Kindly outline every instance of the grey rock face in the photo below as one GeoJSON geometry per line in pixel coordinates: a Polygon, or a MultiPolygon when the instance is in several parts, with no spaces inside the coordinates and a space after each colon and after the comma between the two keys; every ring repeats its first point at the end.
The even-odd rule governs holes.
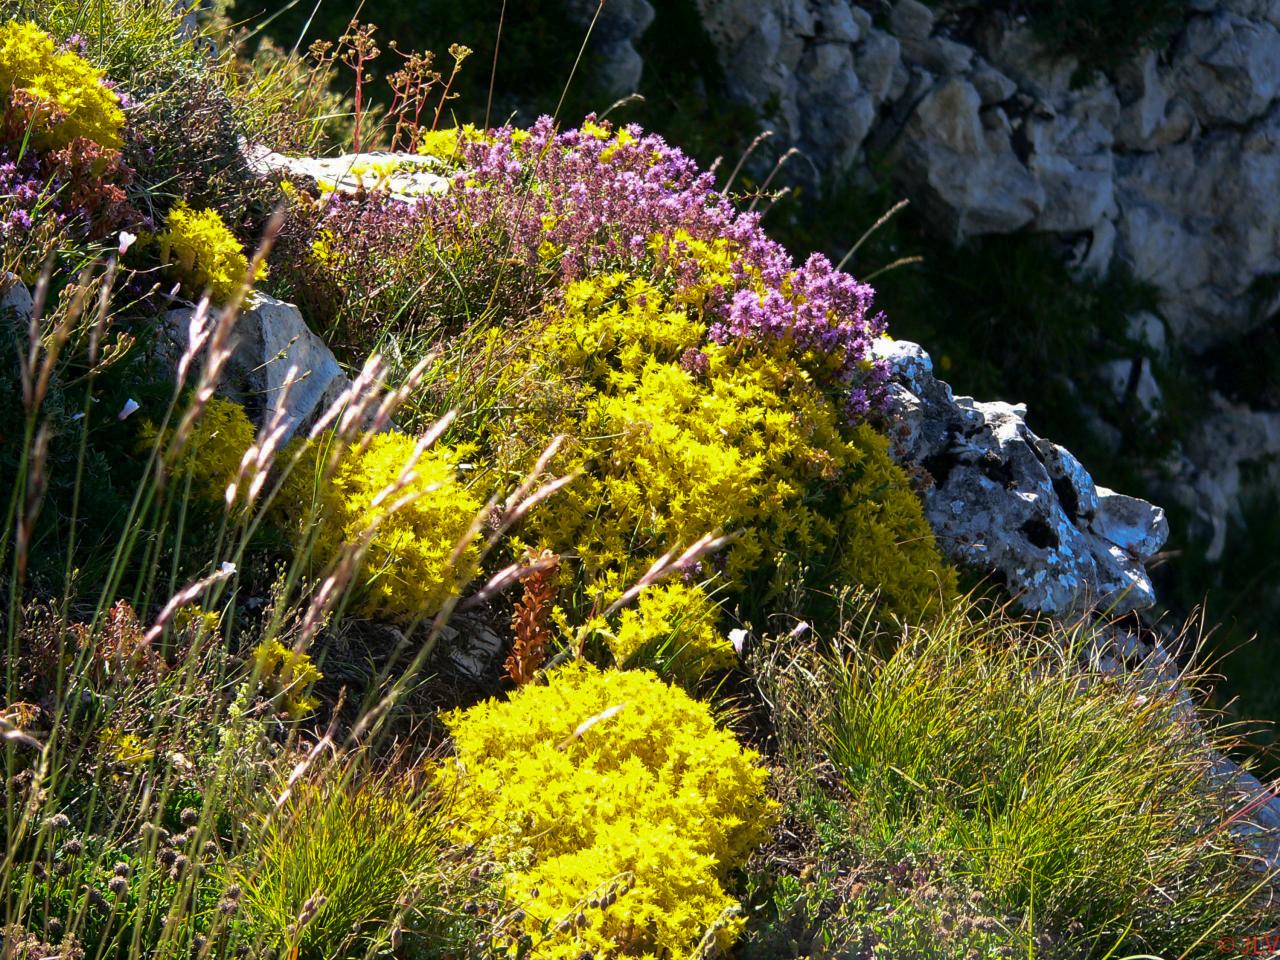
{"type": "Polygon", "coordinates": [[[1242,521],[1241,503],[1246,472],[1262,473],[1264,484],[1280,490],[1280,412],[1253,409],[1234,403],[1215,393],[1209,397],[1209,413],[1197,421],[1181,455],[1173,465],[1178,482],[1170,486],[1170,495],[1190,511],[1211,534],[1205,555],[1212,561],[1219,559],[1225,547],[1228,529],[1232,521],[1242,521]]]}
{"type": "Polygon", "coordinates": [[[985,403],[953,395],[949,385],[933,377],[931,360],[919,345],[884,339],[876,344],[877,353],[888,360],[893,372],[891,391],[900,428],[896,452],[901,460],[924,468],[934,481],[924,494],[926,514],[942,548],[954,560],[999,573],[1026,608],[1064,616],[1094,610],[1125,612],[1149,607],[1156,598],[1143,564],[1162,546],[1168,534],[1168,523],[1160,507],[1098,487],[1084,466],[1067,450],[1036,435],[1025,423],[1025,408],[1000,402],[985,403]]]}
{"type": "Polygon", "coordinates": [[[1257,302],[1249,293],[1258,278],[1280,272],[1280,212],[1271,199],[1280,195],[1280,116],[1274,108],[1246,134],[1228,130],[1153,152],[1117,157],[1118,257],[1139,278],[1155,284],[1165,294],[1161,310],[1177,345],[1198,350],[1247,330],[1257,322],[1257,302]]]}
{"type": "MultiPolygon", "coordinates": [[[[798,146],[819,169],[847,170],[856,165],[882,105],[904,94],[906,87],[898,38],[874,27],[868,11],[845,0],[696,0],[705,27],[715,44],[736,97],[762,111],[769,107],[767,123],[788,144],[798,146]]],[[[932,15],[928,7],[910,0],[895,6],[894,14],[909,35],[926,41],[932,15]]],[[[945,60],[965,56],[962,52],[933,46],[929,49],[945,60]]]]}
{"type": "Polygon", "coordinates": [[[945,225],[956,239],[975,234],[1012,232],[1032,222],[1045,207],[1046,195],[1043,187],[1017,158],[997,131],[994,135],[985,128],[979,112],[983,101],[975,86],[964,80],[955,79],[931,89],[920,101],[894,151],[902,174],[913,183],[915,194],[938,222],[945,225]]]}
{"type": "MultiPolygon", "coordinates": [[[[1242,335],[1280,308],[1280,294],[1262,303],[1259,281],[1280,275],[1280,0],[1192,0],[1184,26],[1165,52],[1140,51],[1129,61],[1080,85],[1075,59],[1052,55],[1023,18],[994,15],[961,30],[939,5],[906,0],[874,5],[868,0],[696,0],[735,96],[758,109],[780,145],[798,145],[813,166],[795,166],[832,179],[861,169],[869,157],[886,161],[901,190],[941,232],[957,240],[980,234],[1031,231],[1057,238],[1080,274],[1101,277],[1120,267],[1159,292],[1160,356],[1194,369],[1198,353],[1242,335]]],[[[1170,498],[1190,508],[1219,551],[1228,521],[1239,512],[1244,477],[1268,472],[1280,485],[1280,456],[1267,441],[1254,446],[1205,442],[1203,436],[1185,444],[1162,482],[1170,498]]],[[[1138,347],[1131,361],[1118,361],[1107,372],[1116,392],[1137,413],[1155,414],[1161,403],[1160,373],[1138,347]]],[[[1269,412],[1218,405],[1206,417],[1223,436],[1253,436],[1269,412]]],[[[1103,440],[1115,428],[1095,417],[1103,440]]]]}
{"type": "Polygon", "coordinates": [[[33,300],[30,292],[24,283],[14,274],[7,274],[0,278],[0,289],[4,290],[0,298],[0,318],[20,326],[29,323],[33,310],[33,300]]]}
{"type": "MultiPolygon", "coordinates": [[[[237,319],[230,343],[231,354],[217,388],[218,394],[241,403],[254,421],[260,423],[275,410],[281,396],[287,396],[284,415],[286,439],[299,429],[308,425],[346,388],[349,382],[328,346],[308,328],[296,306],[256,292],[237,319]]],[[[172,362],[186,349],[194,308],[185,307],[169,311],[163,320],[169,346],[167,359],[172,362]]]]}
{"type": "Polygon", "coordinates": [[[1206,124],[1242,124],[1260,115],[1280,91],[1280,33],[1269,21],[1258,22],[1225,10],[1192,19],[1184,33],[1174,61],[1174,87],[1192,106],[1198,118],[1206,124]]]}
{"type": "Polygon", "coordinates": [[[1009,100],[1017,91],[1017,83],[984,61],[979,61],[969,80],[978,91],[984,105],[998,104],[1009,100]]]}
{"type": "Polygon", "coordinates": [[[913,0],[893,4],[884,30],[854,0],[697,0],[734,92],[761,110],[782,141],[799,146],[817,170],[837,175],[860,165],[870,144],[887,151],[906,194],[921,203],[954,236],[1022,230],[1096,237],[1086,269],[1099,275],[1118,262],[1161,290],[1174,337],[1198,350],[1255,322],[1246,293],[1257,279],[1280,271],[1280,118],[1280,33],[1276,3],[1206,2],[1198,5],[1167,59],[1148,50],[1083,88],[1072,84],[1076,61],[1050,55],[1026,24],[995,19],[973,37],[956,38],[930,7],[913,0]]]}
{"type": "Polygon", "coordinates": [[[1131,359],[1118,359],[1106,361],[1099,366],[1099,372],[1114,401],[1123,405],[1135,404],[1147,417],[1154,417],[1159,413],[1163,400],[1162,392],[1153,374],[1150,361],[1144,356],[1131,359]]]}
{"type": "Polygon", "coordinates": [[[894,4],[890,17],[891,30],[901,39],[919,41],[928,39],[933,31],[935,20],[933,10],[916,0],[899,0],[894,4]]]}
{"type": "Polygon", "coordinates": [[[612,0],[601,7],[597,0],[567,0],[566,10],[585,31],[596,20],[590,40],[593,52],[599,58],[601,78],[607,91],[614,96],[622,97],[636,91],[643,73],[644,63],[635,45],[652,23],[656,12],[647,0],[612,0]]]}
{"type": "Polygon", "coordinates": [[[1278,3],[1220,0],[1197,3],[1167,58],[1148,51],[1082,87],[1073,83],[1078,63],[1050,53],[1024,22],[994,17],[970,36],[951,36],[947,21],[919,0],[898,0],[881,28],[856,0],[697,0],[734,93],[760,110],[781,141],[801,147],[814,169],[835,176],[858,167],[871,147],[887,154],[906,195],[920,203],[954,237],[1022,230],[1096,238],[1084,267],[1099,276],[1118,263],[1161,290],[1174,339],[1199,349],[1255,323],[1247,292],[1258,278],[1280,272],[1280,36],[1278,3]]]}

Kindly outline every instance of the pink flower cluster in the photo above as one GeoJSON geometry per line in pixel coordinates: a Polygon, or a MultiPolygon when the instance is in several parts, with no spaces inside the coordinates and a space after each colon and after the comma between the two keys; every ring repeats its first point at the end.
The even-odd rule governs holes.
{"type": "Polygon", "coordinates": [[[852,419],[862,419],[882,402],[887,373],[883,363],[871,359],[871,341],[886,331],[884,313],[872,313],[874,290],[845,273],[835,270],[825,256],[814,254],[792,275],[787,294],[772,288],[762,296],[749,289],[738,290],[733,296],[723,320],[711,325],[710,336],[721,344],[735,338],[768,338],[783,341],[802,351],[831,358],[837,379],[847,388],[846,410],[852,419]]]}
{"type": "Polygon", "coordinates": [[[676,242],[658,265],[650,244],[655,235],[673,239],[679,232],[705,244],[727,239],[736,253],[732,282],[715,287],[704,304],[710,338],[718,343],[776,341],[792,346],[830,373],[845,396],[849,417],[858,420],[883,406],[885,370],[870,354],[871,341],[885,331],[885,317],[873,309],[874,289],[835,269],[826,258],[816,254],[798,267],[783,247],[766,237],[756,213],[739,213],[693,160],[660,138],[631,125],[618,136],[601,136],[606,128],[590,116],[582,129],[558,132],[551,118],[543,117],[528,131],[500,127],[483,138],[461,138],[459,163],[449,191],[420,198],[410,209],[393,200],[336,203],[330,215],[340,236],[354,233],[353,218],[370,218],[395,232],[425,229],[440,247],[452,242],[468,248],[484,247],[493,255],[528,272],[545,270],[547,243],[556,251],[559,286],[597,271],[622,269],[645,276],[660,268],[680,286],[697,283],[702,266],[676,242]]]}

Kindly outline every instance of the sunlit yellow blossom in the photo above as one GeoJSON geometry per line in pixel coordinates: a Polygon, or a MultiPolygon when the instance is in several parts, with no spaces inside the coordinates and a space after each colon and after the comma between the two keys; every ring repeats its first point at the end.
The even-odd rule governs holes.
{"type": "MultiPolygon", "coordinates": [[[[491,700],[448,718],[457,753],[440,775],[459,816],[452,829],[460,842],[479,844],[510,866],[509,893],[526,913],[525,927],[535,939],[534,955],[551,960],[575,960],[588,950],[598,956],[689,956],[708,931],[737,905],[725,889],[729,875],[766,836],[775,812],[764,791],[767,774],[755,752],[742,748],[729,733],[719,729],[706,706],[644,671],[601,671],[580,663],[553,672],[547,685],[528,684],[507,701],[491,700]],[[562,922],[582,914],[577,926],[562,922]]],[[[730,920],[715,930],[716,945],[727,949],[739,934],[742,921],[730,920]]]]}

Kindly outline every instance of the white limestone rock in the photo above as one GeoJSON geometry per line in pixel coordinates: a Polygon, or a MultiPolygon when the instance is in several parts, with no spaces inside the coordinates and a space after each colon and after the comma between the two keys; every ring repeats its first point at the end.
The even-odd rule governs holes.
{"type": "Polygon", "coordinates": [[[918,103],[895,148],[898,172],[910,191],[957,240],[973,235],[1011,232],[1029,224],[1045,209],[1046,197],[1043,186],[1016,156],[1006,138],[987,135],[980,114],[982,99],[975,87],[964,79],[951,79],[930,90],[918,103]]]}
{"type": "Polygon", "coordinates": [[[1234,13],[1219,11],[1207,16],[1193,18],[1185,30],[1175,58],[1174,82],[1178,93],[1191,104],[1197,116],[1206,124],[1243,124],[1259,116],[1272,104],[1280,90],[1280,30],[1270,23],[1251,20],[1234,13]]]}
{"type": "MultiPolygon", "coordinates": [[[[252,420],[260,424],[272,413],[281,396],[287,396],[285,408],[286,439],[299,429],[308,426],[348,385],[347,377],[325,342],[309,329],[296,306],[261,293],[254,293],[236,320],[230,343],[231,354],[216,389],[219,394],[242,404],[252,420]]],[[[172,364],[187,347],[189,326],[195,307],[184,307],[168,311],[161,323],[166,335],[162,358],[172,364]]]]}
{"type": "Polygon", "coordinates": [[[885,339],[876,343],[877,354],[888,360],[892,371],[891,395],[897,425],[895,455],[927,471],[934,482],[924,493],[925,512],[944,552],[954,559],[999,573],[1026,608],[1059,616],[1101,609],[1121,612],[1146,608],[1154,602],[1154,592],[1144,564],[1163,544],[1169,532],[1163,509],[1097,486],[1085,467],[1068,451],[1037,436],[1025,423],[1026,407],[999,402],[984,403],[952,395],[950,388],[934,377],[928,356],[918,345],[885,339]]]}
{"type": "Polygon", "coordinates": [[[426,195],[447,192],[450,179],[441,172],[441,163],[438,158],[403,152],[390,153],[380,152],[349,154],[331,158],[293,157],[277,153],[260,146],[248,147],[245,153],[251,170],[261,176],[277,174],[315,182],[322,189],[345,193],[380,189],[399,199],[410,202],[426,195]]]}
{"type": "Polygon", "coordinates": [[[0,278],[0,289],[4,290],[0,298],[0,317],[20,327],[24,326],[29,322],[33,309],[33,300],[30,292],[24,283],[15,274],[7,274],[0,278]]]}

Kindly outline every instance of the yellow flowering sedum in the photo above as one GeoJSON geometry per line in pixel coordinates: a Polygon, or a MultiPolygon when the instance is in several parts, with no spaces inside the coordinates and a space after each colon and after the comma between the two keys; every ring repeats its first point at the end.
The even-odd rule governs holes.
{"type": "Polygon", "coordinates": [[[599,140],[612,140],[611,144],[601,154],[600,159],[604,162],[608,162],[619,147],[630,145],[636,141],[635,136],[625,127],[620,127],[615,131],[610,126],[598,123],[588,118],[580,128],[580,132],[599,140]]]}
{"type": "Polygon", "coordinates": [[[455,839],[480,845],[509,865],[509,893],[526,913],[525,928],[536,942],[531,955],[550,960],[575,960],[588,950],[596,956],[690,957],[707,931],[718,924],[717,945],[728,948],[741,930],[734,899],[724,890],[726,878],[767,834],[774,812],[764,793],[767,774],[756,755],[717,727],[707,707],[646,671],[603,671],[577,662],[552,672],[547,685],[526,685],[506,701],[491,700],[448,716],[457,756],[439,775],[455,801],[455,839]]]}
{"type": "Polygon", "coordinates": [[[482,141],[485,136],[484,132],[468,122],[460,127],[452,127],[424,132],[419,135],[418,155],[431,156],[450,163],[458,161],[463,143],[482,141]]]}
{"type": "Polygon", "coordinates": [[[343,545],[357,541],[366,530],[374,529],[363,563],[365,581],[355,604],[362,613],[404,621],[434,612],[474,576],[477,552],[469,544],[454,564],[450,562],[455,547],[463,540],[482,505],[475,493],[458,482],[455,466],[456,451],[436,448],[421,455],[405,483],[405,473],[418,441],[401,433],[384,433],[372,438],[364,452],[352,450],[341,457],[331,477],[323,476],[328,454],[318,446],[306,451],[282,492],[282,508],[294,526],[312,519],[315,525],[314,554],[324,562],[336,557],[343,545]]]}
{"type": "MultiPolygon", "coordinates": [[[[451,562],[455,546],[466,536],[482,505],[476,495],[458,482],[455,467],[457,451],[434,449],[423,454],[406,474],[418,441],[399,432],[372,436],[366,448],[344,450],[330,476],[325,475],[329,452],[327,447],[299,439],[284,459],[298,458],[272,508],[276,521],[296,531],[309,522],[314,526],[313,554],[322,565],[336,558],[345,544],[356,542],[365,531],[373,530],[363,561],[364,581],[354,604],[360,612],[403,621],[434,612],[474,576],[478,557],[470,544],[451,562]]],[[[234,401],[212,397],[198,419],[173,470],[175,477],[190,478],[193,493],[203,502],[223,504],[227,487],[237,476],[244,453],[254,441],[255,431],[241,406],[234,401]]],[[[148,422],[141,429],[141,444],[168,443],[173,431],[162,433],[148,422]]]]}
{"type": "MultiPolygon", "coordinates": [[[[190,478],[192,491],[202,501],[222,503],[228,485],[235,480],[244,453],[254,441],[256,431],[241,406],[233,401],[214,396],[193,424],[191,432],[173,468],[174,477],[190,478]]],[[[147,448],[158,443],[169,444],[173,435],[172,429],[161,433],[151,421],[144,421],[140,434],[142,445],[147,448]]]]}
{"type": "MultiPolygon", "coordinates": [[[[249,263],[242,246],[213,209],[197,211],[180,200],[171,210],[166,221],[166,229],[157,236],[160,247],[160,258],[190,297],[200,296],[208,288],[214,301],[225,302],[236,292],[248,273],[249,263]]],[[[265,265],[260,265],[253,280],[260,280],[266,277],[265,265]]]]}
{"type": "Polygon", "coordinates": [[[668,646],[665,654],[682,674],[689,675],[733,666],[737,659],[736,651],[719,628],[720,608],[697,586],[671,581],[644,590],[634,605],[620,612],[616,629],[606,631],[606,642],[617,664],[625,664],[633,658],[659,652],[650,649],[655,645],[668,646]]]}
{"type": "Polygon", "coordinates": [[[0,89],[11,98],[16,91],[35,114],[30,117],[33,144],[43,149],[60,149],[81,136],[113,151],[122,147],[120,132],[125,120],[117,95],[103,85],[104,74],[73,51],[58,50],[54,38],[31,22],[11,21],[0,27],[0,89]]]}
{"type": "Polygon", "coordinates": [[[146,765],[154,759],[155,751],[148,743],[135,734],[113,727],[109,727],[103,730],[100,739],[101,744],[113,761],[127,767],[138,767],[146,765]]]}
{"type": "Polygon", "coordinates": [[[269,697],[279,697],[280,708],[286,713],[295,718],[312,712],[318,705],[318,700],[310,694],[310,687],[323,677],[307,653],[289,648],[278,640],[273,639],[262,642],[255,647],[251,656],[253,673],[262,692],[269,697]]]}
{"type": "MultiPolygon", "coordinates": [[[[531,517],[527,533],[551,550],[580,557],[589,595],[612,601],[661,553],[686,546],[712,530],[737,531],[739,538],[692,579],[716,582],[758,601],[778,597],[799,579],[820,592],[858,583],[880,591],[885,606],[911,619],[926,616],[954,591],[954,575],[937,554],[934,538],[905,474],[889,457],[887,445],[868,425],[848,426],[832,396],[817,385],[811,371],[787,349],[707,343],[699,284],[688,284],[677,301],[655,283],[615,272],[575,282],[531,350],[526,376],[574,383],[575,395],[552,423],[540,406],[517,415],[509,451],[559,430],[577,436],[566,456],[582,477],[531,517]]],[[[600,629],[618,661],[624,661],[660,632],[638,630],[638,623],[671,621],[677,599],[684,601],[691,622],[706,623],[710,601],[694,587],[664,597],[672,608],[662,617],[624,614],[620,627],[600,629]]],[[[730,247],[682,240],[706,265],[703,285],[718,284],[730,265],[730,247]]],[[[700,628],[672,638],[713,662],[727,657],[725,641],[714,630],[700,628]]]]}

